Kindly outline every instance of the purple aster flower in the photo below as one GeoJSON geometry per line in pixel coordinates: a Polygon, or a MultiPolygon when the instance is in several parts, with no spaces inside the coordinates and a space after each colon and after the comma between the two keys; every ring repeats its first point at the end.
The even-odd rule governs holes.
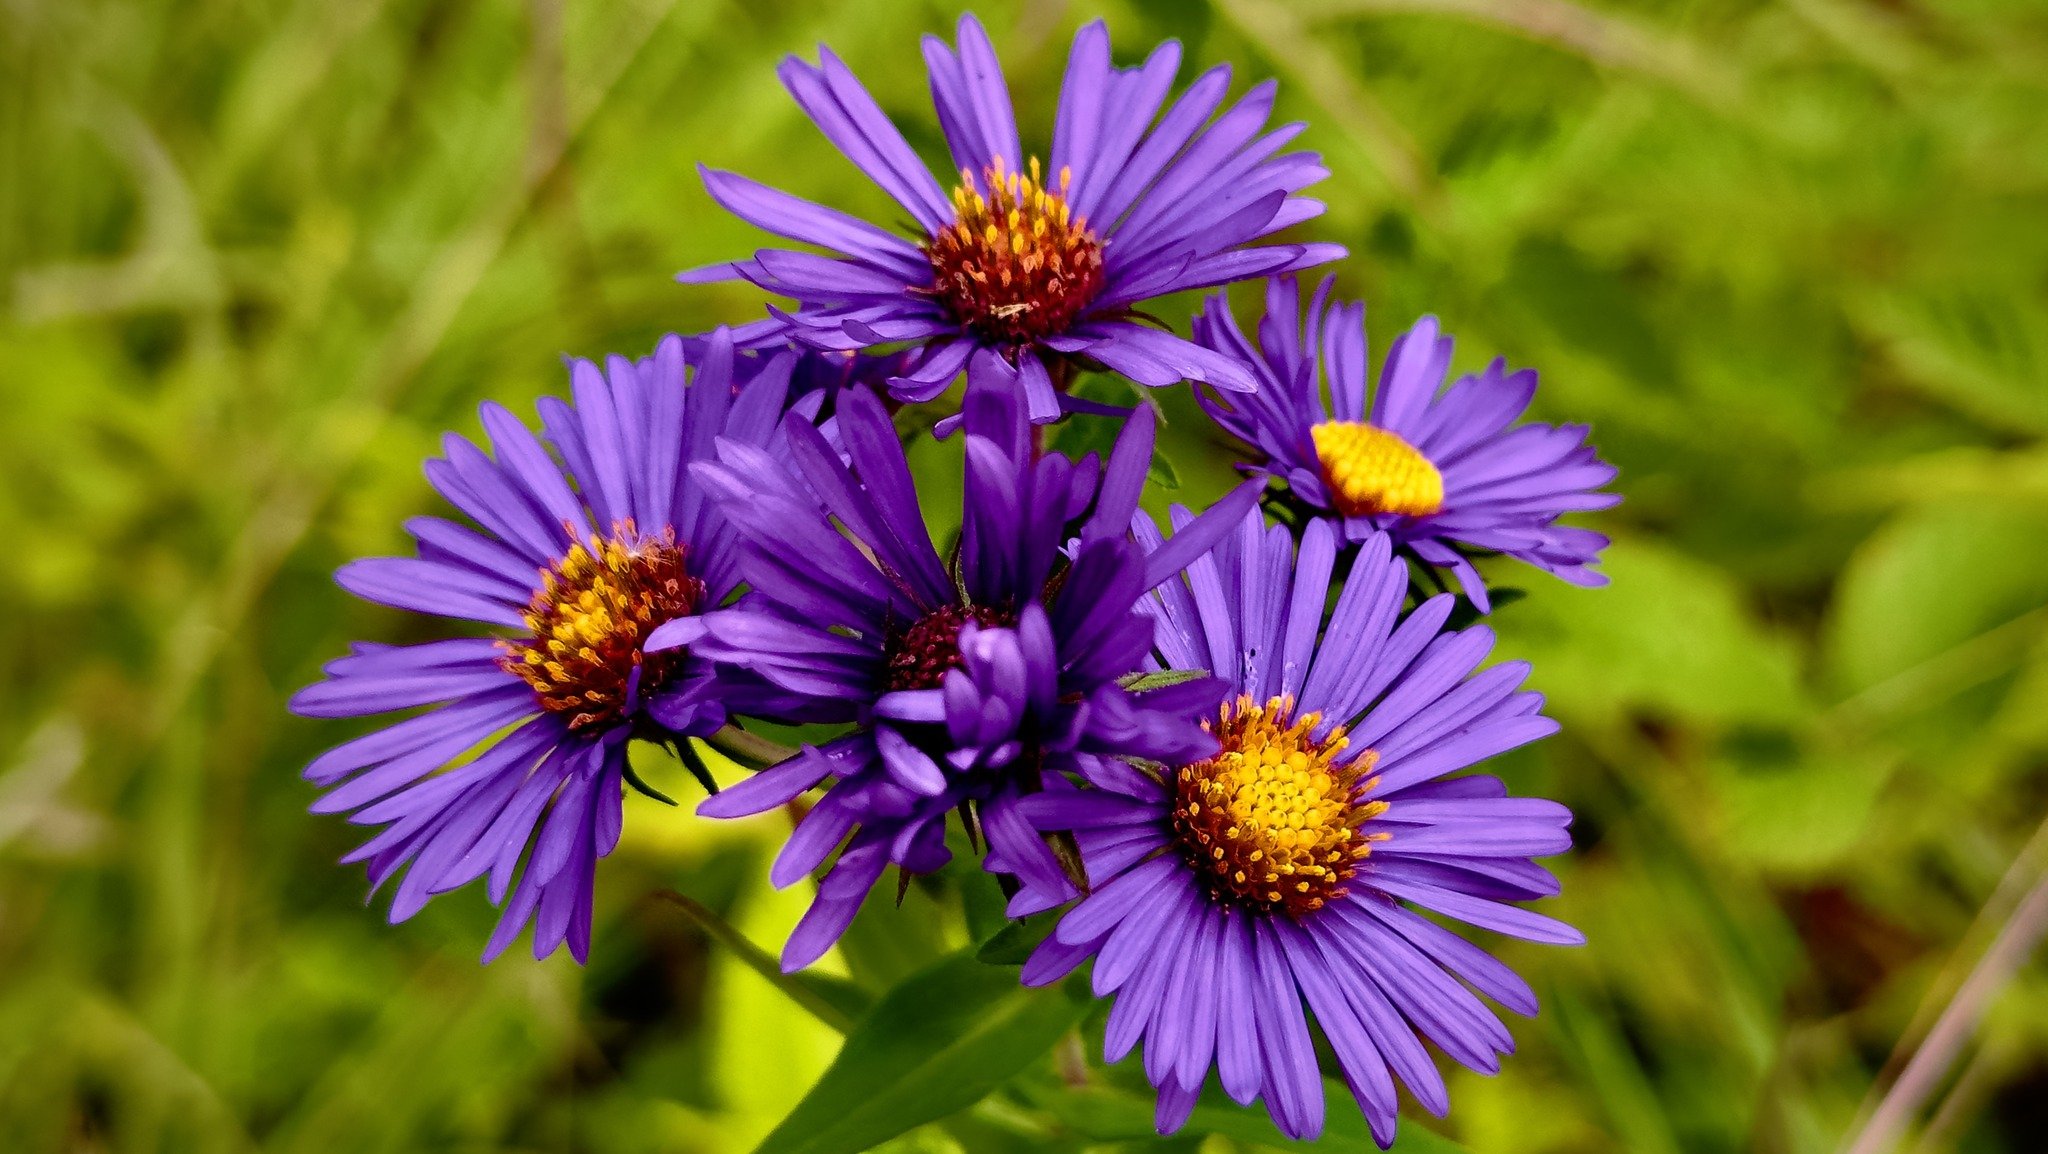
{"type": "Polygon", "coordinates": [[[1227,66],[1208,70],[1167,108],[1181,53],[1177,42],[1163,44],[1138,68],[1113,68],[1105,25],[1092,22],[1077,33],[1061,93],[1047,165],[1023,153],[1000,65],[981,25],[967,15],[960,20],[957,48],[933,36],[923,40],[933,97],[959,182],[948,193],[843,63],[822,47],[817,67],[793,57],[780,70],[785,85],[821,131],[908,213],[917,231],[911,239],[730,173],[705,169],[706,188],[722,206],[762,229],[836,255],[766,248],[748,259],[683,273],[686,283],[742,278],[797,303],[743,330],[745,343],[793,338],[821,348],[848,349],[901,342],[917,344],[914,364],[890,386],[901,402],[928,402],[971,365],[976,379],[1021,391],[1033,422],[1056,420],[1071,359],[1092,362],[1153,387],[1193,379],[1227,389],[1250,389],[1254,382],[1244,365],[1143,322],[1137,309],[1148,298],[1316,265],[1343,255],[1338,245],[1256,243],[1323,211],[1321,203],[1295,194],[1327,174],[1314,154],[1279,152],[1303,127],[1294,123],[1266,132],[1275,86],[1262,83],[1219,114],[1231,79],[1227,66]]]}
{"type": "Polygon", "coordinates": [[[909,356],[903,352],[877,353],[817,350],[799,346],[792,349],[797,355],[791,374],[790,396],[793,400],[821,393],[827,400],[827,409],[843,390],[859,386],[886,388],[888,381],[904,372],[909,356]]]}
{"type": "Polygon", "coordinates": [[[1225,1091],[1243,1105],[1261,1096],[1281,1130],[1302,1139],[1322,1130],[1324,1091],[1308,1020],[1318,1023],[1378,1142],[1391,1144],[1396,1124],[1395,1076],[1434,1114],[1446,1110],[1445,1086],[1421,1039],[1468,1067],[1491,1074],[1514,1041],[1479,993],[1522,1015],[1536,1012],[1530,987],[1491,955],[1417,912],[1417,908],[1512,936],[1557,944],[1583,941],[1570,926],[1508,903],[1557,893],[1556,880],[1530,858],[1569,849],[1569,810],[1548,800],[1509,797],[1497,777],[1453,772],[1556,731],[1536,693],[1519,690],[1528,666],[1510,661],[1479,671],[1494,641],[1486,627],[1442,633],[1454,598],[1441,594],[1399,620],[1408,580],[1383,534],[1365,540],[1328,620],[1323,615],[1338,543],[1327,522],[1308,525],[1297,558],[1290,534],[1252,514],[1230,538],[1146,601],[1159,623],[1156,658],[1166,669],[1213,670],[1234,690],[1210,723],[1221,752],[1156,776],[1126,773],[1088,790],[1056,781],[1018,806],[1036,829],[1073,832],[1092,892],[1067,912],[1024,968],[1027,984],[1050,983],[1092,956],[1095,992],[1116,998],[1106,1024],[1105,1059],[1121,1060],[1141,1038],[1162,1133],[1180,1127],[1214,1066],[1225,1091]]]}
{"type": "MultiPolygon", "coordinates": [[[[835,447],[839,447],[836,413],[840,393],[858,386],[884,390],[889,380],[904,371],[909,355],[906,351],[872,352],[848,350],[821,350],[785,341],[782,345],[746,349],[738,352],[733,373],[734,389],[771,375],[785,381],[786,411],[801,414],[807,422],[816,426],[835,447]]],[[[729,329],[722,328],[710,333],[683,338],[685,358],[695,362],[716,340],[731,341],[729,329]]]]}
{"type": "Polygon", "coordinates": [[[1586,442],[1587,426],[1517,422],[1534,395],[1538,375],[1530,369],[1507,373],[1503,359],[1444,388],[1453,345],[1428,315],[1390,345],[1376,391],[1368,398],[1364,303],[1328,301],[1333,282],[1325,278],[1303,314],[1294,278],[1277,278],[1268,283],[1267,308],[1254,349],[1219,293],[1194,320],[1194,337],[1206,346],[1251,365],[1260,381],[1256,393],[1199,396],[1212,418],[1259,455],[1248,469],[1285,481],[1295,498],[1337,525],[1353,543],[1383,531],[1400,548],[1429,564],[1449,568],[1482,613],[1490,607],[1484,585],[1461,548],[1508,554],[1578,585],[1604,585],[1606,578],[1592,568],[1608,539],[1600,533],[1557,523],[1563,513],[1611,508],[1621,496],[1600,490],[1616,473],[1586,442]],[[1328,383],[1329,403],[1325,405],[1318,373],[1328,383]]]}
{"type": "MultiPolygon", "coordinates": [[[[902,350],[881,352],[818,349],[788,341],[779,344],[758,342],[739,351],[732,375],[735,391],[764,376],[773,375],[785,379],[786,406],[791,409],[801,409],[818,424],[828,425],[839,392],[862,385],[878,390],[885,389],[889,380],[900,375],[909,364],[910,354],[902,350]]],[[[733,343],[730,329],[722,328],[712,332],[681,338],[684,357],[693,364],[709,355],[718,342],[733,343]]]]}
{"type": "Polygon", "coordinates": [[[1153,621],[1136,606],[1141,597],[1205,549],[1257,499],[1249,483],[1148,556],[1127,532],[1152,454],[1153,418],[1143,409],[1127,424],[1107,463],[1037,453],[1014,396],[992,390],[972,395],[967,404],[962,535],[950,562],[933,547],[896,431],[874,395],[856,388],[841,396],[839,426],[845,457],[799,418],[784,422],[793,472],[753,445],[732,441],[696,471],[749,543],[743,571],[753,593],[746,605],[705,617],[700,651],[751,670],[802,700],[810,716],[854,723],[853,730],[726,789],[699,806],[699,813],[727,818],[765,811],[826,784],[773,865],[771,881],[790,886],[839,851],[811,909],[785,946],[784,966],[799,969],[832,946],[889,863],[911,873],[933,871],[950,858],[944,840],[946,815],[960,809],[987,843],[987,867],[1033,880],[1012,914],[1047,908],[1076,894],[1053,851],[1018,817],[1015,802],[1047,773],[1074,770],[1113,780],[1118,757],[1180,762],[1214,749],[1199,720],[1217,689],[1192,683],[1134,693],[1124,685],[1152,647],[1153,621]]]}
{"type": "Polygon", "coordinates": [[[424,516],[408,523],[418,555],[358,560],[336,573],[344,589],[382,605],[495,626],[503,633],[400,646],[363,643],[325,667],[326,679],[297,693],[291,707],[305,717],[349,717],[433,707],[326,751],[306,767],[305,777],[330,790],[311,808],[383,829],[344,860],[367,862],[373,890],[409,863],[391,903],[393,923],[414,915],[430,897],[488,875],[491,900],[505,909],[483,957],[489,962],[533,920],[536,959],[566,943],[579,962],[587,957],[595,861],[612,851],[620,834],[629,737],[667,740],[713,732],[733,708],[765,704],[777,696],[755,678],[722,669],[684,648],[648,649],[649,638],[665,627],[673,635],[725,600],[739,582],[734,535],[687,472],[719,440],[763,450],[780,419],[793,356],[743,363],[753,379],[734,388],[735,355],[728,335],[712,339],[688,386],[681,340],[668,337],[650,359],[571,364],[573,404],[542,399],[543,441],[503,407],[487,402],[480,412],[495,455],[451,433],[425,471],[433,486],[475,524],[424,516]]]}

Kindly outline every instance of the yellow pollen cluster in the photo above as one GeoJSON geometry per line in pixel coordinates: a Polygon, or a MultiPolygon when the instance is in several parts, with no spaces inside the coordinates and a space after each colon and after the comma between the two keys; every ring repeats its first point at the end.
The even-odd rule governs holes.
{"type": "Polygon", "coordinates": [[[1180,853],[1206,881],[1213,897],[1258,912],[1282,912],[1299,918],[1346,894],[1345,884],[1382,834],[1368,834],[1359,827],[1388,809],[1384,801],[1359,801],[1378,756],[1370,750],[1340,767],[1335,760],[1349,744],[1340,726],[1319,741],[1312,735],[1322,716],[1314,711],[1294,719],[1292,698],[1278,696],[1261,705],[1244,696],[1222,706],[1213,730],[1223,747],[1217,756],[1178,771],[1172,821],[1180,853]]]}
{"type": "Polygon", "coordinates": [[[641,538],[630,520],[617,525],[609,538],[592,533],[587,543],[578,542],[542,576],[542,585],[523,616],[532,636],[502,643],[508,651],[501,664],[531,684],[544,709],[568,715],[571,730],[619,719],[626,711],[629,697],[646,698],[664,682],[683,658],[681,650],[645,654],[641,643],[659,625],[693,612],[703,593],[703,584],[686,573],[683,550],[670,530],[657,537],[641,538]]]}
{"type": "Polygon", "coordinates": [[[984,173],[985,195],[967,170],[952,195],[956,222],[940,231],[923,247],[934,273],[933,293],[959,322],[992,341],[1021,345],[1065,330],[1094,297],[1103,280],[1102,245],[1083,217],[1073,214],[1067,199],[1071,173],[1063,167],[1056,190],[1045,185],[1037,158],[1030,160],[1027,173],[1009,172],[1000,159],[984,173]]]}
{"type": "Polygon", "coordinates": [[[1329,421],[1313,426],[1311,433],[1324,480],[1339,511],[1348,516],[1387,514],[1425,516],[1442,511],[1444,495],[1443,477],[1435,465],[1399,435],[1364,422],[1329,421]]]}

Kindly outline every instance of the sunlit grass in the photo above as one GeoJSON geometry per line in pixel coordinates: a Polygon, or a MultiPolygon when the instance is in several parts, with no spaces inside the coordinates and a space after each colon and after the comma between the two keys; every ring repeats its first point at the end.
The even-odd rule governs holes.
{"type": "MultiPolygon", "coordinates": [[[[927,116],[915,38],[950,25],[955,4],[14,2],[0,7],[0,580],[0,1150],[742,1150],[771,1127],[833,1054],[833,1037],[645,894],[682,889],[773,946],[804,899],[765,888],[774,830],[720,829],[635,798],[625,848],[601,868],[594,963],[474,962],[494,913],[466,891],[394,929],[338,858],[355,840],[341,820],[309,818],[300,765],[350,726],[290,719],[283,701],[351,638],[418,639],[425,625],[345,598],[327,576],[346,557],[400,548],[400,521],[432,505],[418,464],[488,396],[520,409],[565,385],[560,356],[646,351],[659,334],[755,316],[751,292],[676,286],[675,270],[751,251],[762,239],[709,204],[693,166],[730,167],[850,208],[887,213],[774,84],[775,60],[829,40],[905,121],[927,116]]],[[[1591,938],[1582,951],[1503,947],[1546,999],[1502,1077],[1456,1076],[1445,1132],[1482,1151],[1832,1150],[1922,1003],[1939,1005],[2020,896],[1992,894],[2048,807],[2048,468],[2048,23],[2037,3],[1882,5],[1855,0],[1585,7],[1558,0],[1129,2],[1106,8],[1124,57],[1177,34],[1195,61],[1282,80],[1281,108],[1333,170],[1315,235],[1351,246],[1341,286],[1367,298],[1376,347],[1427,310],[1458,335],[1461,368],[1501,355],[1543,371],[1542,417],[1587,422],[1622,473],[1609,589],[1592,596],[1540,579],[1498,622],[1506,655],[1529,658],[1565,734],[1501,765],[1518,791],[1562,798],[1582,816],[1559,910],[1591,938]]],[[[1932,1149],[2030,1150],[2040,1135],[2048,986],[2025,970],[1937,1100],[1932,1149]]],[[[1077,7],[984,4],[1031,133],[1044,133],[1077,7]]],[[[905,1149],[1077,1149],[1004,1100],[905,1149]]],[[[1222,491],[1229,463],[1181,396],[1162,437],[1191,503],[1222,491]]],[[[843,965],[859,979],[899,976],[919,946],[882,903],[856,929],[843,965]]],[[[1116,1148],[1222,1151],[1220,1137],[1116,1148]]],[[[943,487],[951,450],[913,454],[943,487]]],[[[684,773],[654,765],[679,798],[696,797],[684,773]]]]}

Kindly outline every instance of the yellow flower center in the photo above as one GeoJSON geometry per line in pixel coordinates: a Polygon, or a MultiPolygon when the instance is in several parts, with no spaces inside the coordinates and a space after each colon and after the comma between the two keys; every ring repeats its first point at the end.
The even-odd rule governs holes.
{"type": "Polygon", "coordinates": [[[675,541],[673,531],[642,539],[630,520],[617,525],[609,538],[592,533],[587,543],[577,543],[542,576],[542,585],[523,616],[532,636],[502,643],[507,651],[500,664],[530,683],[545,710],[568,715],[571,730],[617,720],[626,712],[629,696],[645,700],[681,665],[683,650],[644,653],[644,639],[658,626],[693,612],[705,593],[702,582],[686,573],[684,548],[675,541]]]}
{"type": "Polygon", "coordinates": [[[1257,912],[1303,916],[1346,894],[1345,884],[1382,834],[1368,834],[1359,827],[1388,809],[1385,801],[1359,801],[1378,756],[1370,750],[1343,766],[1334,761],[1349,744],[1340,726],[1318,741],[1312,734],[1322,717],[1315,711],[1294,719],[1292,698],[1278,696],[1260,705],[1242,696],[1222,706],[1213,729],[1222,746],[1220,754],[1177,772],[1172,822],[1179,851],[1208,885],[1212,897],[1257,912]]]}
{"type": "Polygon", "coordinates": [[[1338,511],[1348,516],[1392,514],[1421,517],[1442,511],[1444,490],[1442,474],[1430,460],[1396,433],[1363,422],[1329,421],[1313,426],[1311,433],[1323,476],[1338,511]]]}
{"type": "Polygon", "coordinates": [[[990,341],[1020,345],[1063,332],[1093,299],[1103,280],[1102,245],[1083,217],[1072,214],[1067,198],[1071,172],[1061,169],[1057,190],[1044,186],[1038,159],[1030,160],[1028,173],[1007,172],[1000,159],[983,174],[986,196],[967,170],[952,195],[957,220],[923,245],[935,275],[933,292],[956,320],[990,341]]]}

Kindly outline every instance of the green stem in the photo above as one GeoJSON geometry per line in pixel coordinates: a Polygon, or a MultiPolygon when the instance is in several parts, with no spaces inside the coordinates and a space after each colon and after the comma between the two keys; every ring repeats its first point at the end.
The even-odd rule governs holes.
{"type": "Polygon", "coordinates": [[[796,755],[797,750],[729,724],[702,740],[730,757],[758,769],[777,764],[796,755]]]}
{"type": "Polygon", "coordinates": [[[799,975],[785,973],[775,959],[709,908],[694,899],[673,890],[659,890],[653,896],[675,906],[710,937],[731,951],[744,964],[773,985],[826,1026],[843,1035],[852,1028],[852,1020],[806,984],[799,975]]]}

